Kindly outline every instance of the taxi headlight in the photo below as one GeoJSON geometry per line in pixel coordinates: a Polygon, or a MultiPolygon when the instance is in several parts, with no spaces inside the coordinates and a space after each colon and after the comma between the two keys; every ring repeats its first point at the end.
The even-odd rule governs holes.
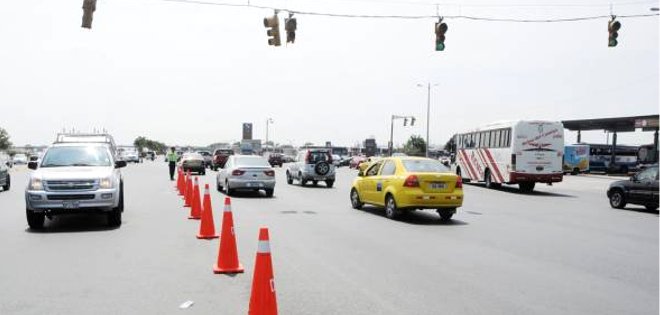
{"type": "Polygon", "coordinates": [[[42,180],[38,178],[33,178],[30,180],[29,189],[35,191],[39,191],[43,190],[43,187],[42,180]]]}
{"type": "Polygon", "coordinates": [[[103,189],[108,189],[113,187],[113,182],[111,178],[102,178],[99,183],[99,187],[103,189]]]}

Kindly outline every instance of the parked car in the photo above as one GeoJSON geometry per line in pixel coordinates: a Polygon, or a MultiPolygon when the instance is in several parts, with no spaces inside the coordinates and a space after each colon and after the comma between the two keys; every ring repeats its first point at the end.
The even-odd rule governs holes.
{"type": "Polygon", "coordinates": [[[2,157],[0,157],[0,185],[3,189],[3,191],[7,191],[10,189],[11,185],[11,180],[9,172],[9,168],[7,164],[7,161],[2,157]]]}
{"type": "Polygon", "coordinates": [[[136,163],[140,163],[141,161],[137,151],[133,151],[125,150],[127,151],[122,151],[120,154],[122,160],[126,161],[128,164],[129,162],[136,163]]]}
{"type": "Polygon", "coordinates": [[[12,163],[15,165],[27,164],[28,162],[28,158],[26,154],[18,153],[19,154],[15,154],[12,160],[12,163]]]}
{"type": "Polygon", "coordinates": [[[351,158],[349,156],[345,155],[341,155],[340,157],[340,161],[339,165],[342,166],[349,166],[350,162],[351,162],[351,158]]]}
{"type": "Polygon", "coordinates": [[[263,157],[251,155],[232,155],[227,160],[224,167],[216,174],[216,184],[218,192],[224,190],[227,195],[232,196],[236,190],[248,190],[255,191],[264,190],[267,197],[272,197],[273,195],[276,182],[275,177],[275,172],[267,160],[263,157]]]}
{"type": "Polygon", "coordinates": [[[73,213],[104,213],[107,217],[109,226],[119,226],[124,208],[124,195],[122,174],[119,169],[127,165],[124,160],[116,160],[112,143],[91,143],[81,142],[71,143],[62,142],[54,144],[46,150],[45,154],[39,162],[31,161],[27,167],[35,171],[29,174],[28,183],[25,193],[27,223],[31,229],[42,229],[46,217],[50,218],[54,215],[73,213]]]}
{"type": "Polygon", "coordinates": [[[340,156],[336,154],[332,154],[332,163],[335,167],[339,167],[341,162],[341,158],[340,156]]]}
{"type": "Polygon", "coordinates": [[[287,183],[292,184],[294,180],[300,181],[298,182],[304,187],[309,180],[315,187],[319,181],[324,181],[328,188],[332,187],[335,181],[335,167],[332,163],[332,156],[329,150],[325,149],[306,149],[299,152],[294,163],[289,163],[286,172],[287,183]]]}
{"type": "Polygon", "coordinates": [[[360,171],[353,183],[350,195],[351,204],[354,209],[360,209],[364,203],[384,207],[387,218],[396,219],[402,212],[423,209],[435,209],[443,220],[450,220],[458,207],[462,206],[463,200],[462,178],[453,173],[450,169],[436,160],[427,158],[405,157],[389,157],[374,162],[364,172],[360,171]]]}
{"type": "Polygon", "coordinates": [[[206,168],[204,158],[201,154],[197,153],[190,152],[188,153],[184,153],[179,163],[184,172],[190,171],[195,172],[201,175],[205,175],[206,168]]]}
{"type": "Polygon", "coordinates": [[[352,157],[349,163],[349,168],[353,169],[357,169],[361,162],[366,161],[367,157],[362,155],[356,155],[352,157]]]}
{"type": "Polygon", "coordinates": [[[204,160],[204,163],[205,167],[209,168],[213,167],[212,166],[213,155],[208,151],[199,151],[196,153],[198,153],[203,156],[204,160]]]}
{"type": "Polygon", "coordinates": [[[631,176],[629,180],[622,180],[611,183],[607,191],[607,196],[609,200],[611,207],[621,209],[625,207],[628,203],[633,204],[641,205],[645,206],[648,211],[653,211],[658,209],[659,199],[659,195],[658,191],[659,187],[658,170],[658,165],[656,164],[645,169],[631,176]]]}
{"type": "Polygon", "coordinates": [[[226,162],[229,156],[234,155],[234,151],[231,149],[216,149],[214,152],[212,160],[212,168],[217,171],[220,168],[224,168],[226,162]]]}
{"type": "Polygon", "coordinates": [[[269,164],[273,167],[277,165],[277,166],[282,167],[284,162],[283,159],[283,154],[277,153],[271,153],[268,158],[268,160],[269,164]]]}
{"type": "Polygon", "coordinates": [[[11,157],[7,154],[3,152],[0,152],[0,162],[1,160],[3,164],[8,167],[11,168],[13,167],[13,162],[11,157]]]}

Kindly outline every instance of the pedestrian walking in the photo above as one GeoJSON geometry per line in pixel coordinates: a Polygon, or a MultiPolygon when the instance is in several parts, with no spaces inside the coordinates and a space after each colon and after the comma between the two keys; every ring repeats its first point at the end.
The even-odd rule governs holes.
{"type": "Polygon", "coordinates": [[[174,175],[176,167],[176,163],[178,160],[178,156],[176,152],[174,147],[170,147],[170,151],[167,155],[167,161],[169,165],[169,172],[170,178],[173,182],[174,179],[174,175]]]}

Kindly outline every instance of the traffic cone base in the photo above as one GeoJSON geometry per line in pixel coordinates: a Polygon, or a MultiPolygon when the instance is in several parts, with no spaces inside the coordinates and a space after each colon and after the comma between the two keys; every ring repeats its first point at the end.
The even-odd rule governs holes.
{"type": "Polygon", "coordinates": [[[220,235],[204,235],[198,234],[196,237],[199,239],[212,239],[219,238],[220,235]]]}
{"type": "Polygon", "coordinates": [[[221,268],[216,264],[213,269],[214,274],[224,274],[243,273],[244,269],[241,263],[237,263],[239,265],[233,268],[221,268]]]}

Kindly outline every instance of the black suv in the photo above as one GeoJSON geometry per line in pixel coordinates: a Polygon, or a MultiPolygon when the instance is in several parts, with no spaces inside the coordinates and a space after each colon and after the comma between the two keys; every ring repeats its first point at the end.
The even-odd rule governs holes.
{"type": "Polygon", "coordinates": [[[634,175],[628,180],[622,180],[611,183],[607,191],[607,195],[610,201],[610,205],[614,208],[621,209],[625,207],[628,203],[641,205],[645,206],[648,211],[653,211],[658,209],[659,199],[659,193],[658,165],[656,164],[641,171],[634,175]]]}

